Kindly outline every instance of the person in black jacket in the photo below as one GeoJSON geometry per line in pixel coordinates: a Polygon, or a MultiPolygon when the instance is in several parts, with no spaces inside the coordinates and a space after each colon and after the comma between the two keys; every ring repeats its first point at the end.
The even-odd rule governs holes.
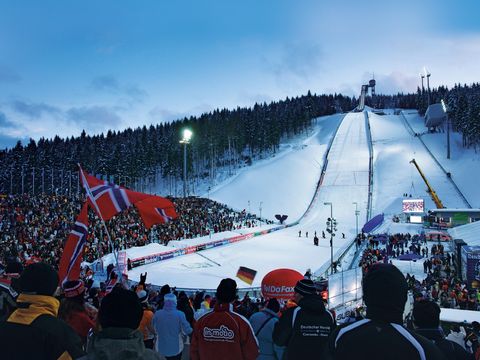
{"type": "Polygon", "coordinates": [[[403,312],[407,298],[408,286],[404,276],[396,267],[390,264],[374,264],[363,279],[363,299],[367,308],[365,319],[338,327],[330,336],[328,349],[329,357],[336,360],[352,359],[369,360],[435,360],[446,359],[433,342],[403,327],[403,312]]]}
{"type": "Polygon", "coordinates": [[[59,279],[57,274],[51,266],[44,263],[34,263],[26,268],[20,276],[19,283],[21,292],[17,299],[17,309],[8,317],[7,321],[0,323],[0,358],[5,359],[31,359],[58,360],[76,359],[84,354],[81,340],[71,327],[57,317],[59,302],[53,295],[56,290],[59,279]]]}
{"type": "Polygon", "coordinates": [[[434,302],[427,300],[421,300],[414,303],[413,314],[413,322],[415,326],[415,332],[425,337],[435,343],[435,344],[442,352],[448,360],[474,360],[474,355],[468,352],[458,344],[445,338],[444,332],[440,326],[440,322],[439,318],[440,314],[440,307],[434,302]]]}
{"type": "Polygon", "coordinates": [[[273,333],[273,341],[278,346],[285,346],[284,359],[320,359],[325,350],[328,341],[328,337],[335,328],[336,324],[332,315],[329,311],[325,309],[322,298],[316,293],[316,289],[312,280],[306,279],[299,280],[295,287],[295,301],[299,306],[287,309],[275,326],[273,333]]]}

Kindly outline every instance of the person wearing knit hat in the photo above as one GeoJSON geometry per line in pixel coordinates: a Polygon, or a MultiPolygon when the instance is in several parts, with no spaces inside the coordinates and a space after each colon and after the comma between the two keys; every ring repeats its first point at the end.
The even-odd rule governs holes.
{"type": "Polygon", "coordinates": [[[79,336],[84,344],[86,343],[87,337],[89,330],[95,328],[95,317],[91,318],[88,313],[86,307],[84,293],[85,295],[85,290],[84,283],[80,280],[69,280],[64,283],[62,287],[64,292],[64,298],[61,300],[58,317],[70,325],[79,336]]]}
{"type": "Polygon", "coordinates": [[[308,279],[301,279],[297,283],[294,289],[294,299],[297,306],[287,309],[281,317],[273,332],[273,341],[277,346],[286,347],[284,359],[311,359],[315,358],[324,351],[327,345],[330,333],[334,330],[336,323],[331,312],[326,309],[322,299],[317,293],[316,287],[312,280],[308,279]]]}
{"type": "Polygon", "coordinates": [[[280,304],[276,298],[270,298],[265,305],[265,308],[261,311],[254,313],[249,320],[251,324],[259,343],[259,355],[258,359],[282,359],[283,357],[284,348],[275,345],[272,339],[272,335],[275,327],[279,320],[279,316],[280,304]]]}
{"type": "Polygon", "coordinates": [[[141,331],[144,337],[144,343],[146,348],[150,349],[154,349],[155,337],[155,330],[152,323],[154,313],[153,309],[149,306],[148,300],[149,294],[144,290],[137,291],[136,294],[142,306],[143,312],[141,321],[138,330],[141,331]]]}
{"type": "Polygon", "coordinates": [[[216,301],[212,311],[206,312],[199,318],[195,324],[190,349],[190,360],[208,360],[212,359],[245,360],[256,359],[258,355],[258,343],[253,330],[248,320],[234,311],[232,303],[236,300],[237,286],[236,281],[230,278],[222,279],[216,290],[216,301]]]}
{"type": "Polygon", "coordinates": [[[421,335],[435,343],[438,348],[440,349],[447,359],[473,359],[473,354],[469,353],[461,346],[455,342],[447,339],[440,325],[440,308],[438,304],[429,300],[415,301],[412,314],[416,333],[421,335]]]}
{"type": "Polygon", "coordinates": [[[152,320],[157,336],[157,351],[168,360],[181,360],[184,346],[182,334],[187,335],[191,334],[192,329],[185,315],[182,311],[177,310],[177,299],[175,294],[169,293],[164,295],[164,304],[163,309],[157,310],[152,320]]]}
{"type": "Polygon", "coordinates": [[[102,300],[98,314],[98,320],[100,327],[100,331],[89,338],[87,345],[87,353],[86,360],[105,359],[144,359],[148,360],[153,359],[161,359],[157,353],[150,349],[145,348],[143,339],[143,335],[138,329],[143,313],[142,307],[135,292],[120,287],[116,287],[106,296],[102,300]]]}
{"type": "Polygon", "coordinates": [[[367,308],[366,318],[352,323],[348,323],[338,327],[330,337],[328,349],[329,356],[333,359],[383,359],[387,360],[394,359],[421,359],[425,360],[438,359],[445,359],[442,353],[434,343],[422,336],[403,327],[403,314],[408,288],[405,278],[399,269],[391,264],[376,263],[372,266],[364,277],[362,282],[363,298],[367,308]]]}
{"type": "Polygon", "coordinates": [[[59,279],[57,273],[50,265],[43,263],[33,263],[27,267],[20,276],[19,280],[20,294],[17,299],[18,308],[10,315],[6,321],[0,323],[0,346],[2,359],[39,359],[78,358],[84,354],[81,340],[71,327],[57,317],[60,302],[52,296],[56,290],[59,279]]]}

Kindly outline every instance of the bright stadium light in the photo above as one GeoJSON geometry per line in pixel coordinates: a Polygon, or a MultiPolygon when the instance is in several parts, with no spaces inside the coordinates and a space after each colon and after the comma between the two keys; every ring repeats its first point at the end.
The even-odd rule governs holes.
{"type": "Polygon", "coordinates": [[[183,131],[183,137],[179,142],[184,145],[184,166],[183,173],[184,177],[183,186],[183,197],[186,198],[187,192],[187,145],[189,144],[192,137],[193,133],[190,129],[186,128],[183,131]]]}

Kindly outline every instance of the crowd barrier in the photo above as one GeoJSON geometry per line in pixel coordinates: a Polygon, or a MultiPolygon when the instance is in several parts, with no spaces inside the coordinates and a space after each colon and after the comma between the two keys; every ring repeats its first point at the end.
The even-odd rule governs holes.
{"type": "Polygon", "coordinates": [[[292,224],[287,225],[283,225],[269,229],[254,232],[246,234],[239,235],[232,237],[190,246],[183,248],[176,248],[171,250],[130,259],[130,264],[132,268],[170,259],[180,256],[214,248],[253,238],[254,237],[264,235],[292,226],[292,224]]]}

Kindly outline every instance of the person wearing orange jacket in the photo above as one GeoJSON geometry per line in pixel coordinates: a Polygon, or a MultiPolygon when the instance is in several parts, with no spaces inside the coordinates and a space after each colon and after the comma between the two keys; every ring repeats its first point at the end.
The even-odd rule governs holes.
{"type": "Polygon", "coordinates": [[[213,310],[201,316],[195,324],[190,350],[190,360],[207,360],[211,359],[222,360],[255,360],[259,354],[259,345],[253,330],[249,322],[241,315],[233,311],[233,307],[231,303],[235,300],[237,288],[237,283],[232,279],[228,278],[222,280],[219,285],[216,292],[216,303],[213,310]]]}

